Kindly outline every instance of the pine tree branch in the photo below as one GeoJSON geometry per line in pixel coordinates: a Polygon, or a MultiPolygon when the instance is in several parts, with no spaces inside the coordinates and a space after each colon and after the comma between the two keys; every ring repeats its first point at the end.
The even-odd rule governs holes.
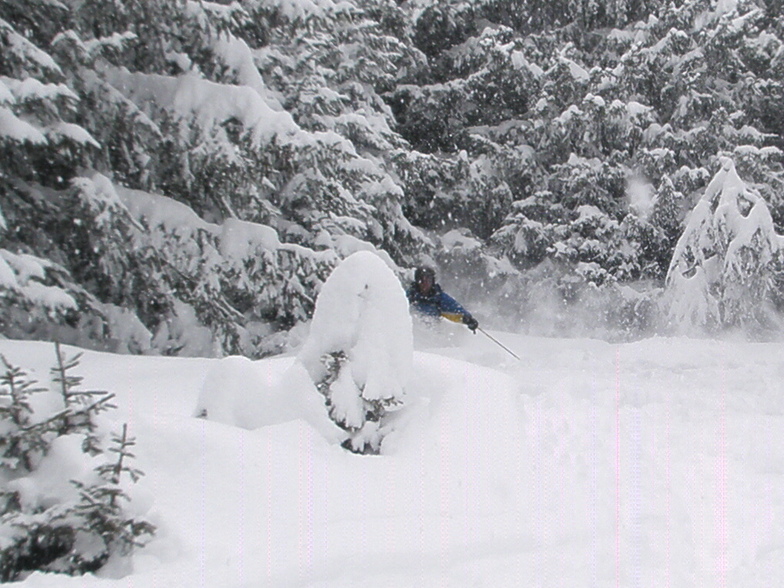
{"type": "MultiPolygon", "coordinates": [[[[245,319],[244,315],[225,300],[224,296],[219,294],[216,298],[216,304],[219,309],[222,310],[226,318],[232,318],[244,321],[245,319]]],[[[161,258],[161,261],[182,280],[190,284],[191,288],[195,289],[198,285],[197,281],[183,272],[172,264],[166,258],[161,258]]]]}
{"type": "Polygon", "coordinates": [[[107,403],[116,396],[113,392],[95,402],[77,410],[69,408],[65,409],[43,421],[23,428],[22,431],[30,431],[43,428],[47,429],[49,425],[59,420],[64,420],[71,416],[80,416],[87,415],[92,412],[112,408],[116,408],[116,405],[107,403]]]}
{"type": "MultiPolygon", "coordinates": [[[[115,485],[119,483],[121,474],[123,469],[123,462],[125,455],[124,450],[127,437],[127,423],[123,423],[122,437],[119,441],[120,448],[118,460],[112,472],[112,481],[115,485]]],[[[114,497],[112,497],[111,504],[114,505],[114,497]]]]}

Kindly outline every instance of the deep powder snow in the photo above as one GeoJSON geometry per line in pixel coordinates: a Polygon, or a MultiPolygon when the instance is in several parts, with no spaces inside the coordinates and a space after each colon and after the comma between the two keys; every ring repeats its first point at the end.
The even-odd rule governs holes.
{"type": "MultiPolygon", "coordinates": [[[[783,364],[778,345],[659,338],[620,346],[589,340],[542,339],[493,333],[524,358],[517,364],[482,336],[460,336],[443,348],[415,352],[407,403],[380,456],[355,456],[337,446],[319,396],[308,396],[308,376],[300,371],[301,388],[283,375],[297,363],[290,357],[256,361],[159,358],[86,353],[79,370],[87,386],[115,391],[119,408],[108,416],[129,425],[138,442],[136,465],[147,473],[132,490],[134,508],[159,527],[157,539],[134,555],[132,575],[121,579],[32,575],[24,586],[275,586],[519,586],[677,586],[722,585],[741,587],[775,586],[784,571],[784,453],[779,440],[784,421],[783,364]],[[216,420],[194,416],[203,405],[210,405],[216,420]]],[[[51,344],[0,340],[0,352],[46,381],[52,357],[51,344]]]]}

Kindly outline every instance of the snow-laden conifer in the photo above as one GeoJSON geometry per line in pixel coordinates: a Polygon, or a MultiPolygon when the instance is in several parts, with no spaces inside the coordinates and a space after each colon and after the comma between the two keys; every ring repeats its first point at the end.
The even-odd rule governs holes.
{"type": "Polygon", "coordinates": [[[319,391],[325,396],[330,418],[349,434],[345,446],[356,453],[379,452],[383,437],[390,431],[387,421],[388,411],[402,404],[411,368],[413,354],[412,325],[405,293],[393,272],[379,256],[369,251],[361,251],[349,256],[330,275],[319,294],[309,336],[299,357],[319,391]]]}
{"type": "Polygon", "coordinates": [[[677,328],[702,327],[769,327],[772,316],[768,305],[775,265],[781,252],[782,238],[776,233],[767,204],[757,191],[739,177],[732,159],[721,158],[721,167],[688,217],[685,229],[676,246],[668,273],[667,280],[670,320],[677,328]]]}
{"type": "MultiPolygon", "coordinates": [[[[43,392],[45,388],[35,387],[36,381],[29,378],[28,374],[18,366],[11,365],[5,357],[0,356],[2,363],[0,378],[0,418],[2,424],[2,432],[0,436],[0,448],[3,452],[0,456],[0,468],[15,471],[20,470],[30,472],[48,447],[44,429],[30,427],[33,411],[31,403],[31,395],[37,392],[43,392]]],[[[10,500],[10,495],[0,491],[0,499],[10,500]]],[[[6,511],[0,504],[0,515],[6,511]]]]}
{"type": "Polygon", "coordinates": [[[95,479],[90,483],[77,480],[71,480],[79,492],[80,500],[73,508],[73,515],[78,523],[76,537],[79,552],[69,557],[69,563],[78,571],[103,566],[113,554],[122,556],[127,555],[136,547],[142,547],[155,532],[155,527],[147,521],[130,517],[122,508],[130,499],[124,488],[126,479],[135,484],[144,473],[129,463],[136,456],[130,451],[136,443],[135,438],[129,436],[127,423],[123,423],[121,434],[113,434],[108,452],[114,454],[110,460],[94,469],[95,479]]]}
{"type": "Polygon", "coordinates": [[[143,473],[131,465],[133,440],[124,424],[121,435],[113,435],[110,460],[93,467],[93,459],[99,459],[104,450],[103,434],[94,416],[115,406],[109,403],[114,395],[104,392],[81,390],[82,377],[72,373],[79,364],[80,354],[68,358],[56,344],[51,388],[36,387],[25,371],[11,364],[3,357],[0,375],[0,479],[4,480],[0,493],[0,581],[16,581],[37,570],[77,575],[97,571],[113,556],[120,557],[128,555],[134,547],[142,546],[156,531],[146,520],[129,515],[126,508],[130,498],[128,482],[136,482],[143,473]]]}

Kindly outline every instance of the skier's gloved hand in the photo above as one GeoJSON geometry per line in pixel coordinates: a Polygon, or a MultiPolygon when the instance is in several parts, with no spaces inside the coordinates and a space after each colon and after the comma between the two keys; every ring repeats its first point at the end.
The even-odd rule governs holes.
{"type": "Polygon", "coordinates": [[[477,329],[479,325],[477,320],[474,318],[470,316],[466,316],[463,320],[464,324],[474,333],[476,333],[476,329],[477,329]]]}

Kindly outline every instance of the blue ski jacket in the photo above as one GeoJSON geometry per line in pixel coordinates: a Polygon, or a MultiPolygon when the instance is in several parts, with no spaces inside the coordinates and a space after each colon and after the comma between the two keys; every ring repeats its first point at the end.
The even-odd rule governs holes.
{"type": "Polygon", "coordinates": [[[426,295],[421,293],[415,284],[412,284],[406,292],[409,302],[416,311],[424,315],[434,317],[443,317],[454,322],[469,323],[473,316],[456,301],[442,290],[438,284],[434,285],[429,294],[426,295]]]}

